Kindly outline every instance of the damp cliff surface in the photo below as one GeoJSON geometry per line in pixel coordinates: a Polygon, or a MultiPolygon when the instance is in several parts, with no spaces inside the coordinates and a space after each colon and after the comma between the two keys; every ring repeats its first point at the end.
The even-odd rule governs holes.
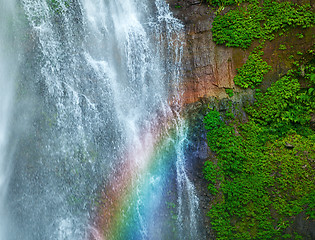
{"type": "Polygon", "coordinates": [[[216,239],[215,233],[211,227],[211,219],[208,214],[208,213],[213,206],[215,198],[213,194],[208,190],[209,182],[205,180],[203,170],[205,162],[210,159],[212,161],[217,162],[216,153],[209,148],[207,144],[207,132],[204,125],[204,116],[208,113],[209,109],[216,109],[223,115],[230,113],[234,114],[241,121],[246,121],[247,117],[245,113],[242,109],[243,106],[252,103],[253,101],[251,94],[240,95],[235,96],[231,99],[226,98],[220,99],[215,96],[204,98],[202,100],[187,106],[184,113],[187,117],[189,126],[188,139],[190,143],[188,147],[187,158],[189,163],[188,168],[189,176],[192,180],[195,186],[198,196],[201,215],[200,214],[201,221],[204,225],[204,231],[208,239],[216,239]]]}
{"type": "MultiPolygon", "coordinates": [[[[228,47],[221,45],[217,45],[212,39],[212,24],[215,17],[217,8],[211,7],[203,1],[197,0],[167,0],[175,17],[179,19],[183,22],[185,30],[183,60],[184,80],[183,82],[185,91],[183,97],[183,101],[188,104],[196,102],[203,98],[214,97],[221,99],[228,97],[224,89],[233,89],[241,95],[246,95],[250,94],[250,90],[244,90],[235,85],[233,80],[237,73],[237,69],[241,67],[246,61],[251,51],[259,44],[257,40],[247,49],[228,47]]],[[[272,41],[267,41],[263,50],[264,54],[263,58],[268,64],[272,66],[272,70],[268,73],[262,86],[265,90],[278,77],[286,73],[292,66],[293,60],[288,57],[298,51],[303,51],[313,45],[312,41],[314,28],[306,29],[295,29],[272,41]],[[289,51],[283,51],[279,50],[280,44],[286,44],[289,51]],[[302,33],[306,37],[297,39],[293,37],[298,33],[302,33]]],[[[234,7],[227,6],[219,14],[224,14],[234,7]]]]}
{"type": "Polygon", "coordinates": [[[195,0],[187,1],[169,0],[170,5],[176,17],[183,21],[185,27],[184,52],[183,57],[184,79],[185,92],[183,98],[186,103],[192,103],[204,98],[212,96],[219,98],[227,97],[225,89],[235,87],[233,79],[236,74],[236,69],[242,66],[246,60],[248,52],[239,49],[216,45],[212,40],[212,34],[211,29],[213,20],[215,16],[215,10],[208,7],[208,5],[195,0]]]}
{"type": "MultiPolygon", "coordinates": [[[[207,159],[213,162],[218,162],[217,155],[209,149],[206,143],[206,133],[204,129],[203,118],[209,109],[216,109],[224,116],[233,114],[241,123],[248,121],[247,115],[243,107],[254,102],[254,92],[249,89],[245,90],[235,85],[233,80],[237,73],[237,69],[243,66],[252,50],[259,45],[258,40],[254,41],[250,47],[245,50],[238,48],[216,45],[212,39],[212,23],[216,16],[214,7],[210,7],[201,1],[193,0],[182,1],[178,0],[168,0],[175,16],[183,21],[185,27],[184,50],[183,58],[184,78],[183,84],[185,91],[183,98],[187,106],[186,110],[190,118],[190,138],[192,147],[191,161],[192,167],[190,175],[194,182],[197,190],[206,231],[209,239],[215,239],[215,234],[211,227],[210,218],[206,215],[217,200],[209,193],[207,184],[202,173],[204,164],[207,159]],[[233,97],[229,97],[226,93],[226,89],[233,89],[234,93],[233,97]]],[[[314,43],[314,27],[304,28],[292,28],[281,34],[276,33],[276,37],[272,41],[266,40],[262,49],[263,53],[262,59],[273,68],[265,76],[259,88],[264,92],[275,82],[285,75],[288,71],[294,67],[295,61],[300,61],[301,57],[314,43]]],[[[291,218],[292,222],[291,226],[286,229],[284,233],[294,235],[296,231],[308,240],[310,236],[314,237],[314,222],[305,216],[305,211],[291,218]]],[[[220,14],[224,14],[235,7],[226,7],[220,14]]],[[[238,125],[234,124],[235,134],[238,135],[238,125]]],[[[303,90],[306,86],[302,79],[300,83],[303,90]]],[[[300,64],[302,75],[303,75],[304,64],[300,64]]],[[[279,217],[272,212],[273,218],[279,217]]],[[[238,221],[233,218],[234,224],[238,221]]],[[[279,159],[283,158],[280,153],[279,159]]]]}

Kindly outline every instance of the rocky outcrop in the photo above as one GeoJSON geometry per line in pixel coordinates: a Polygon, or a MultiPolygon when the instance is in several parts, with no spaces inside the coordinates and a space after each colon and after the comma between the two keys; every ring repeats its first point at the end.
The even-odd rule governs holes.
{"type": "Polygon", "coordinates": [[[184,85],[185,92],[183,97],[184,103],[192,103],[204,98],[215,96],[220,99],[226,97],[225,88],[233,88],[237,91],[242,91],[234,86],[233,78],[236,74],[236,69],[242,66],[245,62],[248,55],[248,51],[216,45],[212,40],[212,34],[211,29],[213,20],[215,16],[215,10],[208,7],[208,5],[196,0],[168,0],[170,6],[175,16],[181,20],[185,26],[185,38],[184,43],[185,45],[183,57],[184,85]]]}
{"type": "MultiPolygon", "coordinates": [[[[216,45],[212,40],[212,34],[211,29],[215,14],[216,9],[210,7],[201,0],[167,0],[169,3],[174,15],[183,22],[185,27],[184,42],[185,46],[182,60],[184,77],[183,86],[184,90],[183,101],[187,104],[186,111],[189,121],[190,128],[189,139],[191,143],[189,162],[191,163],[190,176],[194,183],[199,197],[201,213],[205,228],[204,229],[207,239],[215,239],[215,235],[211,230],[210,219],[206,214],[210,209],[212,200],[212,196],[206,190],[208,184],[203,177],[202,172],[204,162],[208,159],[215,161],[216,155],[207,147],[206,140],[206,134],[203,125],[203,118],[206,113],[208,107],[213,107],[223,113],[232,108],[232,112],[241,122],[246,121],[247,116],[242,109],[244,105],[253,101],[253,93],[251,89],[244,90],[234,85],[233,81],[238,69],[246,62],[249,54],[259,42],[254,42],[250,48],[246,50],[216,45]],[[229,98],[224,89],[233,89],[235,95],[229,98]]],[[[313,44],[313,38],[314,28],[308,29],[293,29],[285,33],[281,36],[277,36],[272,42],[266,41],[263,58],[268,64],[272,66],[272,70],[265,76],[265,80],[260,87],[263,90],[267,89],[274,81],[285,74],[291,68],[294,61],[298,59],[297,51],[303,52],[313,44]],[[280,50],[280,44],[287,47],[286,51],[280,50]],[[304,38],[297,38],[295,35],[303,33],[304,38]],[[294,54],[294,60],[291,58],[294,54]]],[[[300,229],[301,232],[306,231],[314,235],[311,230],[313,225],[310,222],[304,223],[302,217],[297,216],[292,229],[300,229]]],[[[228,11],[230,7],[226,7],[224,11],[228,11]]]]}
{"type": "MultiPolygon", "coordinates": [[[[225,91],[226,88],[230,88],[241,94],[245,93],[247,96],[249,90],[246,91],[234,85],[233,80],[237,72],[237,68],[240,68],[246,61],[249,54],[259,42],[254,42],[250,48],[245,50],[238,48],[230,48],[223,46],[216,45],[212,40],[212,34],[211,29],[215,14],[216,9],[209,7],[203,0],[167,0],[174,15],[184,23],[185,29],[183,64],[184,79],[183,84],[184,92],[183,101],[187,104],[198,101],[203,98],[214,96],[219,99],[227,98],[225,91]]],[[[291,68],[294,60],[289,56],[296,55],[297,51],[303,52],[311,46],[313,42],[312,40],[313,36],[314,28],[307,29],[294,29],[275,39],[271,42],[267,41],[263,50],[264,52],[263,58],[268,64],[272,66],[272,70],[266,76],[261,88],[266,89],[275,80],[286,73],[291,68]],[[279,49],[280,44],[284,44],[289,48],[285,51],[279,49]],[[296,33],[302,33],[305,37],[300,39],[296,37],[296,33]]],[[[226,7],[220,14],[230,11],[230,7],[226,7]]]]}

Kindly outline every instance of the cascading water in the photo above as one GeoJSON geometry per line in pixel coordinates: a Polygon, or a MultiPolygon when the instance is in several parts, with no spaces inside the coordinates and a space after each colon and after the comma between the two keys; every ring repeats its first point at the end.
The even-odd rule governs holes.
{"type": "MultiPolygon", "coordinates": [[[[21,0],[16,7],[19,17],[15,24],[20,24],[25,30],[21,35],[23,49],[19,54],[19,65],[10,62],[18,59],[13,54],[0,56],[1,79],[0,132],[0,213],[7,217],[0,220],[7,224],[6,231],[0,227],[0,238],[4,240],[54,239],[203,239],[198,230],[198,200],[193,185],[186,172],[185,148],[188,143],[186,122],[180,115],[181,104],[180,75],[182,51],[181,37],[183,25],[172,16],[164,0],[150,1],[146,0],[21,0]],[[11,176],[8,170],[11,163],[8,159],[9,145],[13,146],[11,176]],[[14,72],[17,72],[16,95],[13,101],[14,72]],[[14,65],[19,67],[9,73],[4,72],[14,65]],[[5,203],[10,215],[4,215],[5,203]],[[5,190],[9,179],[8,191],[5,190]],[[11,114],[13,118],[8,126],[11,114]]],[[[1,0],[1,26],[8,30],[12,21],[1,0]]],[[[1,41],[14,44],[5,34],[1,34],[1,41]]]]}
{"type": "Polygon", "coordinates": [[[14,12],[15,5],[14,1],[7,2],[2,0],[0,2],[0,55],[0,239],[5,239],[6,234],[8,233],[9,217],[9,213],[7,210],[6,198],[8,185],[11,169],[11,158],[10,154],[13,148],[8,146],[10,131],[9,133],[10,120],[12,116],[12,109],[14,94],[14,88],[17,65],[16,63],[18,58],[17,53],[13,46],[15,41],[13,28],[14,26],[14,12]]]}

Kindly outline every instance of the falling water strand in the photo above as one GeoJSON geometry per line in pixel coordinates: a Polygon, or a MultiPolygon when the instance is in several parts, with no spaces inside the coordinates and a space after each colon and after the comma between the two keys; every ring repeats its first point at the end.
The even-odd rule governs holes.
{"type": "Polygon", "coordinates": [[[184,150],[187,143],[187,133],[188,129],[183,122],[180,122],[178,128],[178,143],[176,144],[177,148],[177,159],[176,164],[177,178],[178,200],[178,227],[182,237],[183,235],[183,239],[198,239],[197,224],[198,212],[199,204],[199,200],[196,194],[194,185],[190,180],[187,174],[185,166],[186,166],[186,158],[184,154],[184,150]],[[189,234],[185,233],[186,229],[184,228],[185,222],[189,219],[188,223],[190,231],[189,234]],[[189,208],[186,211],[185,208],[189,208]]]}
{"type": "MultiPolygon", "coordinates": [[[[199,200],[196,194],[194,185],[189,178],[186,171],[186,166],[185,147],[188,146],[188,139],[187,135],[188,129],[184,120],[179,113],[176,113],[174,117],[175,121],[177,135],[175,139],[176,145],[176,170],[177,192],[178,195],[177,200],[177,223],[181,238],[182,239],[196,239],[200,238],[197,231],[198,226],[199,208],[199,200]],[[189,234],[185,232],[187,228],[188,223],[189,234]]],[[[175,77],[176,87],[173,96],[172,102],[179,110],[181,107],[181,102],[183,91],[179,89],[181,77],[181,62],[183,50],[181,31],[183,29],[183,25],[176,19],[172,15],[164,1],[157,0],[156,3],[159,13],[159,18],[165,20],[167,28],[172,30],[167,31],[168,34],[174,34],[175,31],[176,35],[175,39],[172,35],[165,38],[172,43],[167,45],[175,50],[175,56],[170,56],[175,59],[175,64],[172,76],[175,77]]]]}

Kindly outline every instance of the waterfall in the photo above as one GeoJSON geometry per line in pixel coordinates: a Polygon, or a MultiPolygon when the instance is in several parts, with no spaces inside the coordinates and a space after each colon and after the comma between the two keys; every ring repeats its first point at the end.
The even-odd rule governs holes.
{"type": "Polygon", "coordinates": [[[22,0],[5,6],[1,0],[1,27],[6,30],[0,34],[3,49],[19,49],[0,56],[0,81],[0,209],[1,217],[0,238],[5,240],[80,239],[202,239],[198,232],[198,201],[193,184],[187,175],[185,151],[189,141],[187,135],[188,127],[181,113],[181,62],[183,50],[183,26],[180,21],[174,18],[166,2],[161,0],[22,0]],[[21,39],[19,44],[9,38],[20,35],[21,39]],[[12,28],[24,30],[19,32],[10,32],[12,28]]]}
{"type": "Polygon", "coordinates": [[[9,179],[10,175],[11,161],[10,153],[13,149],[8,144],[10,132],[9,130],[11,117],[12,117],[12,109],[14,94],[14,89],[17,61],[17,54],[13,46],[15,41],[13,28],[15,3],[12,1],[8,2],[1,0],[0,3],[0,54],[0,127],[0,239],[5,239],[9,222],[9,212],[7,211],[6,198],[9,179]]]}

